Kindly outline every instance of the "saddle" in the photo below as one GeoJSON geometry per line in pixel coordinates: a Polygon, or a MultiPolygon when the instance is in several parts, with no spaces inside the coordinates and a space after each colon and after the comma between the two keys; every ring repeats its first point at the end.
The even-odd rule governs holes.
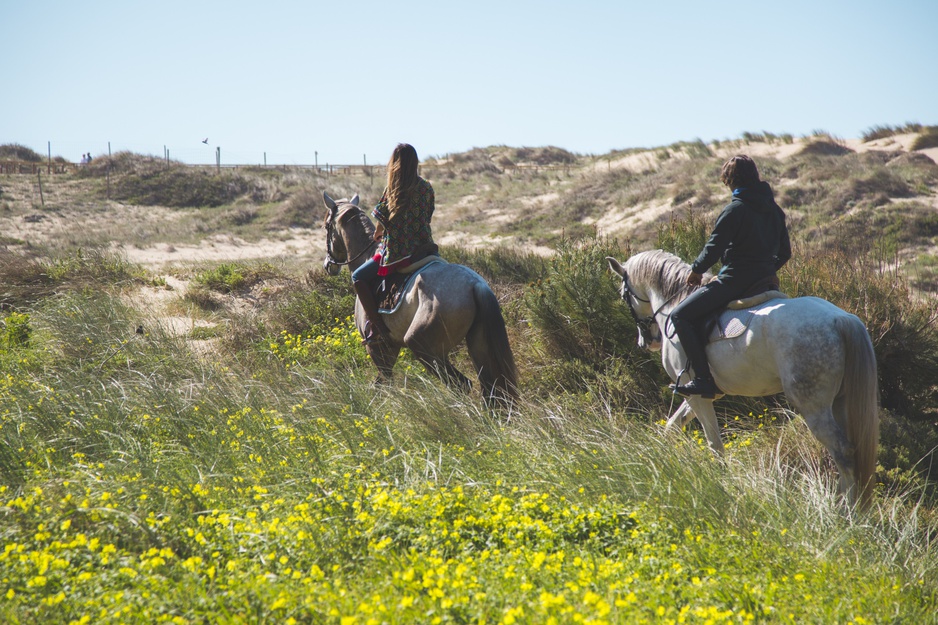
{"type": "Polygon", "coordinates": [[[773,274],[756,283],[745,292],[742,298],[729,302],[726,307],[705,320],[703,328],[708,343],[720,340],[738,337],[743,334],[748,327],[757,309],[770,300],[779,299],[787,299],[788,295],[780,291],[777,275],[773,274]]]}
{"type": "Polygon", "coordinates": [[[411,283],[419,273],[432,264],[447,262],[435,254],[429,254],[399,270],[376,281],[374,295],[380,312],[387,314],[395,312],[400,304],[403,295],[408,289],[411,283]]]}

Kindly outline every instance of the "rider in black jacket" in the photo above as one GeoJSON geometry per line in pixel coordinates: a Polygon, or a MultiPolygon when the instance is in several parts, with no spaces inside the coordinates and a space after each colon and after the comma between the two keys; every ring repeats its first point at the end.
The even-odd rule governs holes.
{"type": "Polygon", "coordinates": [[[726,306],[730,301],[740,298],[755,284],[772,277],[791,258],[791,246],[784,212],[776,203],[770,185],[761,180],[754,161],[749,156],[739,155],[731,158],[723,166],[720,180],[732,190],[733,199],[722,211],[706,244],[692,265],[686,284],[694,286],[701,285],[702,275],[720,259],[724,265],[716,277],[692,293],[671,312],[671,321],[696,376],[687,384],[675,386],[675,392],[684,395],[700,395],[710,399],[720,392],[713,379],[705,351],[706,339],[700,324],[710,314],[726,306]]]}

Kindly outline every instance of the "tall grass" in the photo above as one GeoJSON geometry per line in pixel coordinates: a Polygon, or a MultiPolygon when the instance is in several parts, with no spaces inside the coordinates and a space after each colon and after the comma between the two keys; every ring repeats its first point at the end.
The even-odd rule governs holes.
{"type": "Polygon", "coordinates": [[[150,319],[148,335],[126,334],[142,314],[100,294],[71,296],[33,310],[35,328],[46,346],[41,367],[14,367],[0,383],[0,532],[4,541],[0,611],[7,622],[290,622],[307,622],[530,621],[658,622],[663,619],[844,622],[853,619],[934,622],[937,565],[929,538],[937,527],[911,491],[882,499],[868,516],[852,517],[835,497],[824,457],[799,420],[764,421],[764,429],[736,433],[724,462],[711,457],[697,436],[662,437],[657,425],[529,395],[508,423],[491,418],[477,398],[443,388],[437,381],[411,371],[398,386],[372,388],[369,373],[348,361],[313,368],[281,366],[274,358],[262,369],[244,370],[223,354],[206,362],[150,319]]]}

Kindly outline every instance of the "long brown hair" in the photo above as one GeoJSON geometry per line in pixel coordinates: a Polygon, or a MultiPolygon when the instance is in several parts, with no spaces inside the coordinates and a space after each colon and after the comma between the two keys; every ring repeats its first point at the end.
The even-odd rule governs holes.
{"type": "Polygon", "coordinates": [[[401,143],[395,147],[387,166],[387,197],[389,217],[393,219],[397,213],[410,199],[417,182],[419,160],[415,149],[411,144],[401,143]]]}

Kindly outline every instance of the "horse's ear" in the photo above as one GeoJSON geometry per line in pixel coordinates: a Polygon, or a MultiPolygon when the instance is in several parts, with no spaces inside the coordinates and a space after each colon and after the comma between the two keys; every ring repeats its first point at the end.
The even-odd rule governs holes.
{"type": "Polygon", "coordinates": [[[324,202],[326,206],[331,211],[335,211],[337,207],[336,202],[330,197],[326,191],[322,192],[324,202]]]}
{"type": "Polygon", "coordinates": [[[356,206],[358,206],[360,201],[359,193],[358,195],[357,193],[351,198],[350,203],[356,206]]]}
{"type": "Polygon", "coordinates": [[[625,269],[615,258],[611,257],[605,257],[608,263],[611,270],[615,273],[621,277],[625,277],[626,273],[625,269]]]}

